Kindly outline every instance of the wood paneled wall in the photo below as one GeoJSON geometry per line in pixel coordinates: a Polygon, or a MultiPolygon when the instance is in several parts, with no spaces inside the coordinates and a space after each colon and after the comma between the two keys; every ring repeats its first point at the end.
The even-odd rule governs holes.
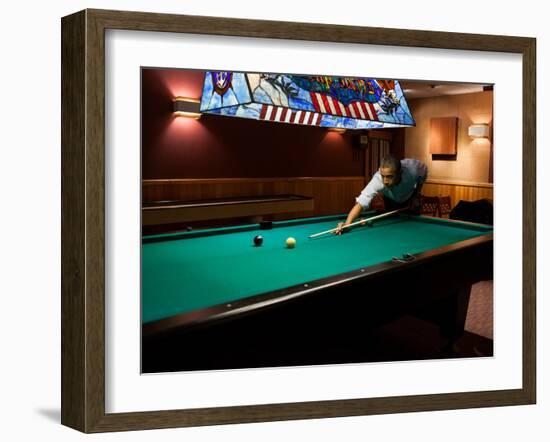
{"type": "MultiPolygon", "coordinates": [[[[228,197],[294,194],[313,197],[315,207],[312,212],[291,213],[278,215],[273,219],[282,219],[343,213],[347,213],[353,205],[356,197],[365,186],[364,177],[302,177],[280,178],[231,178],[197,179],[142,180],[142,197],[144,202],[167,200],[182,200],[189,201],[228,197]]],[[[422,194],[429,196],[439,196],[450,195],[453,208],[461,200],[474,201],[480,199],[488,199],[493,200],[493,185],[489,183],[476,183],[442,180],[429,180],[423,185],[422,194]]]]}
{"type": "Polygon", "coordinates": [[[312,212],[291,213],[278,215],[272,219],[282,219],[343,213],[347,213],[355,202],[355,198],[364,187],[364,177],[358,176],[350,177],[301,177],[279,178],[234,178],[142,180],[142,198],[144,202],[167,200],[181,200],[190,201],[216,198],[289,194],[309,196],[314,198],[314,208],[312,212]]]}
{"type": "Polygon", "coordinates": [[[416,128],[405,128],[405,157],[421,160],[428,166],[429,178],[436,180],[459,181],[466,181],[476,183],[487,183],[492,181],[492,156],[493,144],[491,139],[474,139],[468,135],[468,127],[475,123],[488,123],[492,128],[493,110],[493,91],[484,92],[413,99],[409,100],[409,107],[416,121],[416,128]],[[451,158],[443,158],[429,153],[430,125],[431,119],[438,117],[458,117],[456,157],[451,158]]]}
{"type": "Polygon", "coordinates": [[[451,198],[451,204],[453,208],[460,200],[473,201],[481,199],[488,199],[493,200],[493,184],[489,183],[474,183],[454,181],[438,180],[432,180],[428,179],[422,189],[422,194],[429,196],[444,196],[449,195],[451,198]]]}

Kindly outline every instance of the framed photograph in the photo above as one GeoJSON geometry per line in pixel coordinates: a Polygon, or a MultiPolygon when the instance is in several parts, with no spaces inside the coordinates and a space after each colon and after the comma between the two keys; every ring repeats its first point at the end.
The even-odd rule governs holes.
{"type": "Polygon", "coordinates": [[[528,404],[536,400],[535,307],[535,185],[536,181],[535,40],[530,38],[97,10],[87,10],[62,18],[62,423],[84,433],[528,404]],[[490,326],[488,334],[467,328],[475,300],[484,303],[486,315],[477,323],[490,326]],[[349,227],[340,225],[355,204],[363,210],[349,227]],[[384,182],[377,199],[367,191],[376,177],[384,182]],[[400,199],[398,189],[414,176],[413,190],[400,199]]]}

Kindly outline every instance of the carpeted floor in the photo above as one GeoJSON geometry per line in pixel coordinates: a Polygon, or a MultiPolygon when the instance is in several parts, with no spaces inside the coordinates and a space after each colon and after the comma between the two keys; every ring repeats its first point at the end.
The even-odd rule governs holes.
{"type": "Polygon", "coordinates": [[[468,331],[489,339],[493,339],[493,281],[483,281],[473,285],[471,293],[465,328],[468,331]]]}

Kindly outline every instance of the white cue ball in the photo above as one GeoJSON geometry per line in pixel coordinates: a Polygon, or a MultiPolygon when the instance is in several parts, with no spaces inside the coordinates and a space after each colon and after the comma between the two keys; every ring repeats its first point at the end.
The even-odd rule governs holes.
{"type": "Polygon", "coordinates": [[[296,240],[292,237],[290,237],[286,239],[286,246],[289,248],[294,248],[296,244],[296,240]]]}

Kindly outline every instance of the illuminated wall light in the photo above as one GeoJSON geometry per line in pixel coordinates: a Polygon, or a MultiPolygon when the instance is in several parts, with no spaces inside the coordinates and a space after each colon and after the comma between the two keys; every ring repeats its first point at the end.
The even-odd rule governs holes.
{"type": "Polygon", "coordinates": [[[344,128],[328,128],[330,129],[326,129],[330,132],[334,132],[342,134],[346,132],[346,129],[344,128]]]}
{"type": "Polygon", "coordinates": [[[174,115],[184,117],[198,119],[201,117],[200,108],[200,100],[192,98],[184,97],[176,97],[174,101],[173,109],[174,115]]]}
{"type": "Polygon", "coordinates": [[[469,126],[468,131],[468,135],[473,138],[489,138],[489,125],[487,124],[474,124],[469,126]]]}

